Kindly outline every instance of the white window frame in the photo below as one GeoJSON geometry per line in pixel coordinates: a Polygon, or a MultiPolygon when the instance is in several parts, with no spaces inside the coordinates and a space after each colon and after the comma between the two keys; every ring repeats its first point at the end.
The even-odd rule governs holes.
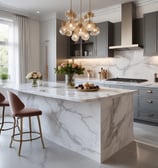
{"type": "Polygon", "coordinates": [[[13,29],[13,20],[11,20],[0,18],[0,23],[5,24],[7,24],[10,28],[10,30],[8,42],[0,41],[0,45],[7,46],[8,46],[8,65],[4,65],[8,67],[8,71],[9,77],[8,81],[11,82],[15,82],[14,79],[15,79],[15,75],[16,75],[14,70],[14,66],[13,64],[15,60],[13,57],[14,53],[14,49],[12,48],[14,48],[13,35],[14,30],[13,29]]]}

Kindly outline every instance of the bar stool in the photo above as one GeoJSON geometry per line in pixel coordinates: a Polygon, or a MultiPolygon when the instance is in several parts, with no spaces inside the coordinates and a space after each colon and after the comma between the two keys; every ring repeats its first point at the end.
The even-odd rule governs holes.
{"type": "Polygon", "coordinates": [[[2,119],[0,125],[1,125],[0,128],[0,133],[1,135],[1,131],[6,131],[14,128],[12,127],[14,126],[12,126],[8,128],[3,128],[4,124],[8,123],[13,124],[13,122],[9,121],[5,121],[5,107],[8,107],[9,106],[9,102],[7,101],[2,93],[0,93],[0,107],[2,107],[2,118],[1,116],[2,119]]]}
{"type": "Polygon", "coordinates": [[[40,138],[43,147],[44,149],[44,143],[43,139],[41,126],[40,121],[40,117],[38,116],[42,115],[42,111],[38,109],[25,107],[25,106],[18,96],[12,92],[8,91],[9,104],[10,104],[11,109],[14,121],[13,133],[11,137],[10,147],[12,147],[13,140],[14,141],[20,142],[19,147],[18,155],[20,156],[21,154],[22,141],[23,142],[35,140],[40,138]],[[32,117],[37,117],[38,124],[39,128],[39,131],[32,131],[32,127],[31,120],[32,117]],[[24,131],[23,128],[23,120],[24,118],[28,118],[29,120],[29,131],[24,131]],[[24,134],[29,134],[29,138],[25,139],[23,137],[24,134]],[[18,126],[19,130],[19,131],[17,134],[15,131],[15,127],[18,126]],[[36,137],[32,138],[32,134],[36,134],[38,136],[36,137]],[[16,137],[21,136],[18,138],[16,137]]]}

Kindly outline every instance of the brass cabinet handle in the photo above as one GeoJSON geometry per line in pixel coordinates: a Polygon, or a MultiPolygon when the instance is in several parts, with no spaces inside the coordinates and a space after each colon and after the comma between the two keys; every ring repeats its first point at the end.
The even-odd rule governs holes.
{"type": "Polygon", "coordinates": [[[148,103],[152,104],[154,102],[151,100],[147,100],[147,104],[148,103]]]}
{"type": "Polygon", "coordinates": [[[147,90],[146,93],[152,93],[152,90],[147,90]]]}

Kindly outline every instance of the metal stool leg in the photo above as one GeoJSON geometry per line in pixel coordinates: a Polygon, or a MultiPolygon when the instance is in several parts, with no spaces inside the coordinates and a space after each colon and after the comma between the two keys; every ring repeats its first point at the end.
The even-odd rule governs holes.
{"type": "Polygon", "coordinates": [[[13,116],[14,121],[13,132],[11,138],[10,147],[12,147],[12,145],[15,133],[16,122],[16,118],[14,117],[13,116]]]}
{"type": "Polygon", "coordinates": [[[29,117],[29,122],[30,134],[30,139],[32,142],[32,128],[31,117],[29,117]]]}
{"type": "Polygon", "coordinates": [[[23,117],[21,117],[20,120],[20,142],[18,155],[20,156],[21,152],[22,143],[23,139],[23,117]]]}
{"type": "Polygon", "coordinates": [[[1,124],[0,133],[0,135],[4,124],[4,118],[5,106],[3,106],[2,115],[2,120],[1,124]]]}
{"type": "Polygon", "coordinates": [[[39,116],[37,116],[38,124],[39,126],[40,136],[43,148],[45,148],[45,145],[44,144],[42,132],[40,120],[39,116]]]}

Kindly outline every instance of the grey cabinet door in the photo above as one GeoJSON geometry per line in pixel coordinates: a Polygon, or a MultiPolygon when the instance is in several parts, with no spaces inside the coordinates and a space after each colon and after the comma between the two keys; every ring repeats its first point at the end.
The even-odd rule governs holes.
{"type": "Polygon", "coordinates": [[[158,54],[157,49],[158,42],[157,35],[158,32],[157,27],[158,23],[157,22],[157,12],[152,12],[154,13],[149,13],[144,15],[144,56],[154,56],[158,54]]]}
{"type": "Polygon", "coordinates": [[[154,123],[158,123],[158,89],[152,88],[143,88],[143,87],[139,89],[139,102],[138,117],[140,120],[154,122],[154,123]]]}
{"type": "Polygon", "coordinates": [[[112,44],[112,38],[113,40],[112,35],[113,35],[112,30],[112,23],[108,22],[101,22],[103,23],[98,23],[98,27],[100,28],[100,33],[97,37],[96,44],[97,53],[96,51],[97,55],[97,57],[102,57],[102,58],[110,56],[113,56],[113,53],[111,52],[114,52],[108,49],[110,44],[111,46],[112,44]]]}
{"type": "Polygon", "coordinates": [[[113,44],[114,46],[121,45],[121,22],[116,22],[118,23],[113,23],[113,44]]]}

